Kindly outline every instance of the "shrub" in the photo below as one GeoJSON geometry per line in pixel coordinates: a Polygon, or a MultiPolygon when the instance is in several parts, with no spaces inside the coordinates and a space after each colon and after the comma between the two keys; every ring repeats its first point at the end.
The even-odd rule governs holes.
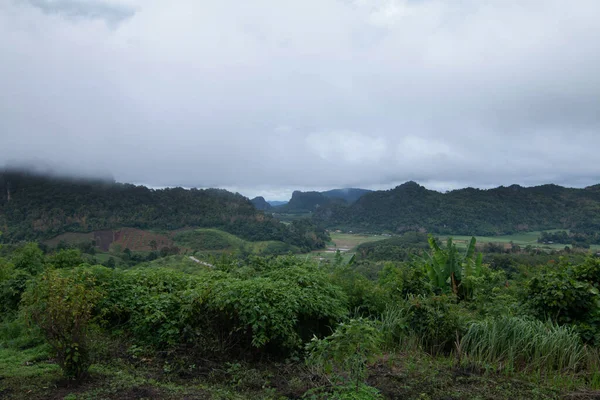
{"type": "Polygon", "coordinates": [[[99,267],[93,269],[99,285],[106,293],[97,310],[109,326],[119,326],[127,329],[140,341],[156,347],[170,347],[183,344],[193,346],[206,352],[246,352],[257,349],[273,349],[279,354],[295,351],[313,335],[323,336],[331,332],[331,327],[347,314],[346,299],[341,289],[331,284],[324,273],[309,265],[302,265],[295,257],[277,261],[269,261],[244,267],[247,271],[242,274],[232,266],[232,272],[199,269],[193,275],[163,268],[114,271],[99,267]],[[291,259],[295,264],[286,264],[291,259]]]}
{"type": "Polygon", "coordinates": [[[307,360],[307,365],[316,369],[319,374],[329,375],[333,374],[344,381],[354,384],[356,392],[367,377],[367,364],[372,361],[380,352],[381,338],[380,333],[373,321],[361,319],[353,319],[339,325],[331,336],[321,339],[314,338],[307,346],[308,355],[307,360]]]}
{"type": "Polygon", "coordinates": [[[376,283],[357,273],[349,266],[341,266],[335,269],[332,275],[332,282],[336,285],[342,288],[348,299],[348,305],[351,310],[360,315],[366,316],[371,315],[378,315],[385,310],[386,306],[391,302],[390,292],[376,283]]]}
{"type": "Polygon", "coordinates": [[[593,260],[589,260],[580,266],[561,265],[557,271],[551,271],[530,280],[527,284],[525,301],[535,316],[543,320],[548,319],[560,324],[569,324],[576,326],[585,342],[600,343],[600,310],[598,306],[600,299],[599,283],[597,277],[599,276],[600,264],[593,260]]]}
{"type": "Polygon", "coordinates": [[[43,252],[41,251],[36,243],[28,243],[20,247],[13,253],[12,262],[16,269],[24,270],[32,275],[35,275],[43,271],[45,261],[43,252]]]}
{"type": "Polygon", "coordinates": [[[18,310],[18,306],[21,300],[22,295],[26,288],[29,281],[33,277],[26,270],[16,269],[6,273],[6,276],[4,280],[0,280],[0,320],[9,316],[12,316],[18,310]]]}
{"type": "Polygon", "coordinates": [[[407,302],[406,318],[408,329],[419,338],[425,351],[435,354],[442,352],[449,352],[457,336],[461,334],[463,329],[458,310],[453,298],[443,295],[442,296],[426,297],[421,296],[412,298],[407,302]]]}
{"type": "Polygon", "coordinates": [[[79,380],[86,376],[89,365],[87,334],[94,307],[101,296],[99,292],[94,288],[92,275],[83,270],[65,274],[57,270],[49,270],[43,273],[40,277],[23,295],[23,315],[40,328],[54,351],[58,362],[66,377],[79,380]]]}
{"type": "Polygon", "coordinates": [[[74,268],[85,262],[82,258],[80,251],[75,249],[65,249],[59,251],[51,256],[49,259],[49,263],[56,268],[62,269],[65,268],[74,268]]]}

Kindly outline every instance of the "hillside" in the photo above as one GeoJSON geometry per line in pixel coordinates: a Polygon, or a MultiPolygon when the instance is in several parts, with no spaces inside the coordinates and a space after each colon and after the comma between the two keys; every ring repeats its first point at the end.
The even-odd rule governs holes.
{"type": "Polygon", "coordinates": [[[440,234],[491,235],[509,234],[515,232],[564,228],[594,234],[600,229],[600,189],[596,186],[583,189],[566,188],[555,185],[545,185],[527,188],[516,185],[486,190],[469,188],[443,193],[426,189],[414,182],[408,182],[390,190],[372,192],[364,195],[355,203],[348,206],[341,204],[328,205],[319,209],[314,216],[316,220],[331,228],[338,227],[363,231],[379,231],[402,232],[413,230],[423,230],[440,234]]]}
{"type": "Polygon", "coordinates": [[[176,244],[190,249],[196,251],[209,252],[221,252],[236,251],[264,255],[271,255],[293,253],[297,253],[300,249],[289,244],[278,241],[271,241],[249,242],[239,238],[231,234],[215,229],[196,229],[179,232],[173,236],[176,244]]]}
{"type": "Polygon", "coordinates": [[[2,240],[8,241],[48,239],[66,232],[90,232],[128,227],[132,228],[174,230],[186,227],[218,228],[250,241],[280,241],[306,249],[321,248],[328,239],[324,231],[318,230],[308,221],[285,226],[276,219],[257,210],[247,198],[221,189],[194,189],[172,188],[156,190],[141,186],[103,181],[77,180],[44,176],[18,171],[2,171],[0,175],[0,229],[3,233],[2,240]]]}
{"type": "Polygon", "coordinates": [[[294,191],[290,200],[287,204],[273,208],[273,211],[280,213],[311,213],[322,207],[338,204],[340,205],[353,203],[365,194],[371,191],[364,189],[346,188],[348,189],[335,189],[323,192],[311,191],[304,192],[300,191],[294,191]]]}
{"type": "Polygon", "coordinates": [[[371,190],[356,188],[345,188],[341,189],[335,189],[327,191],[321,192],[324,196],[333,199],[339,199],[343,200],[347,203],[354,203],[364,195],[371,192],[371,190]]]}

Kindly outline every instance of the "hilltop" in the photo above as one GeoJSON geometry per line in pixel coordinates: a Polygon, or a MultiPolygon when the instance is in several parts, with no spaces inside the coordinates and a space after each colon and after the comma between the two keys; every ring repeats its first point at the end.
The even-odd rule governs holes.
{"type": "Polygon", "coordinates": [[[354,188],[346,188],[342,189],[335,189],[321,192],[315,191],[294,191],[290,200],[287,204],[274,207],[271,211],[285,213],[310,213],[315,211],[320,208],[334,204],[351,204],[357,201],[363,195],[371,192],[371,190],[354,188]]]}
{"type": "Polygon", "coordinates": [[[428,189],[412,181],[388,190],[368,193],[359,198],[355,203],[348,205],[338,203],[319,208],[313,217],[319,222],[331,228],[341,227],[358,231],[376,231],[401,232],[418,230],[442,234],[487,235],[498,235],[524,231],[555,229],[566,229],[593,234],[600,229],[600,191],[598,185],[582,189],[566,188],[551,184],[533,187],[523,187],[518,185],[502,186],[487,190],[468,188],[442,193],[428,189]]]}

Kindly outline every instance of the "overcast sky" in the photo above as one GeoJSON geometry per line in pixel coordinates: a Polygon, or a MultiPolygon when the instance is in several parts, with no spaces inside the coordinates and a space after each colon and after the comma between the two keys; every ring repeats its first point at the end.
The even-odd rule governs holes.
{"type": "Polygon", "coordinates": [[[551,182],[569,186],[586,186],[600,181],[600,0],[279,0],[0,0],[0,164],[33,163],[81,174],[111,174],[116,180],[156,186],[225,187],[252,197],[261,194],[268,199],[287,199],[292,191],[341,187],[389,188],[411,179],[437,190],[468,186],[531,185],[551,182]]]}

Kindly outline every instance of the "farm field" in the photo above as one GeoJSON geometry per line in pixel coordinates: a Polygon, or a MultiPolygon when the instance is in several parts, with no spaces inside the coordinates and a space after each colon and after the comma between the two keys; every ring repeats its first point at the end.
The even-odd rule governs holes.
{"type": "Polygon", "coordinates": [[[344,262],[348,262],[354,254],[355,247],[363,243],[383,240],[388,238],[391,236],[375,235],[353,234],[348,233],[330,232],[331,242],[328,244],[326,249],[314,251],[309,253],[314,259],[323,261],[324,260],[333,260],[338,249],[342,252],[343,260],[344,262]]]}
{"type": "MultiPolygon", "coordinates": [[[[542,244],[537,242],[537,241],[543,231],[533,231],[531,232],[524,232],[511,235],[493,236],[475,236],[478,244],[493,243],[509,245],[511,242],[522,247],[525,247],[529,245],[536,248],[551,250],[559,250],[564,249],[565,244],[542,244]]],[[[440,239],[445,240],[451,236],[459,247],[465,247],[471,239],[471,236],[459,235],[445,235],[440,237],[440,239]]],[[[600,245],[593,245],[589,248],[593,250],[600,250],[600,245]]],[[[546,232],[552,232],[557,230],[550,230],[546,232]]]]}
{"type": "Polygon", "coordinates": [[[94,239],[94,232],[84,233],[68,232],[45,241],[43,243],[51,247],[56,247],[60,242],[64,242],[70,244],[75,244],[85,242],[89,242],[94,239]]]}

